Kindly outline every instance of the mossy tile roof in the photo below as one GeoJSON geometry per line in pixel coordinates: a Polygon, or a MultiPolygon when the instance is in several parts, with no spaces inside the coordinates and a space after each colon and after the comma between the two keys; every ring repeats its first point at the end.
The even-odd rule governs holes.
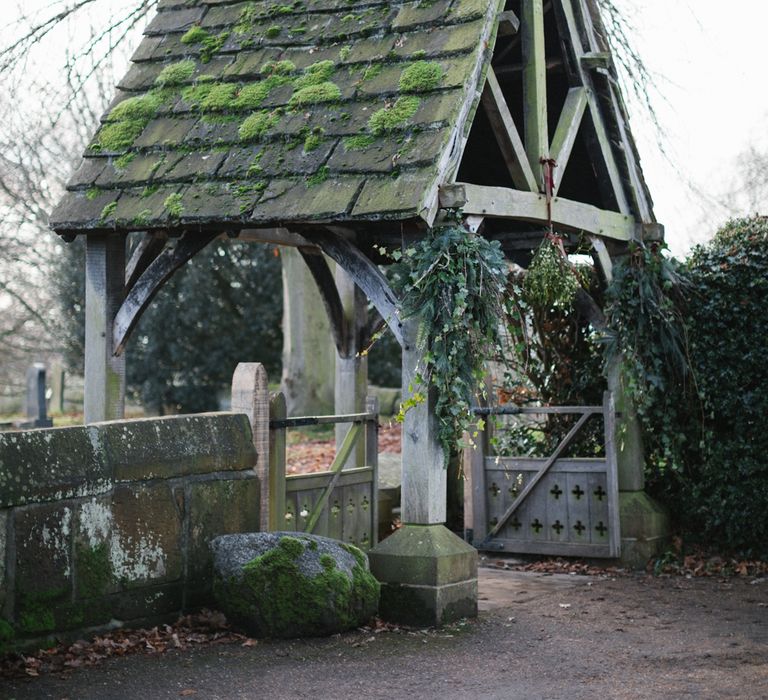
{"type": "Polygon", "coordinates": [[[453,174],[474,111],[495,37],[499,0],[424,0],[392,2],[373,0],[293,0],[286,2],[211,0],[162,0],[127,73],[52,218],[52,227],[61,234],[93,231],[210,228],[225,224],[230,228],[297,223],[358,222],[411,219],[432,223],[438,186],[453,174]]]}

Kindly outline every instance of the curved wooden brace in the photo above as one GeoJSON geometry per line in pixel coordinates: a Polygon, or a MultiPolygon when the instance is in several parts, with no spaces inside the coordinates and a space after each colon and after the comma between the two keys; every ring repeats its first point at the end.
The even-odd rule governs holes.
{"type": "Polygon", "coordinates": [[[114,355],[119,356],[124,351],[128,338],[142,314],[161,287],[173,274],[216,237],[216,233],[185,233],[175,244],[164,249],[152,262],[134,283],[116,315],[113,326],[113,339],[114,355]]]}
{"type": "Polygon", "coordinates": [[[126,266],[125,283],[125,289],[127,294],[147,268],[161,253],[167,241],[167,235],[163,234],[146,233],[135,247],[126,266]]]}
{"type": "Polygon", "coordinates": [[[316,248],[299,247],[298,250],[310,271],[320,293],[329,321],[335,344],[340,357],[349,358],[354,351],[350,346],[351,336],[349,324],[345,316],[343,307],[333,275],[322,253],[316,248]]]}
{"type": "Polygon", "coordinates": [[[403,328],[398,309],[398,298],[389,286],[388,282],[377,266],[354,244],[342,236],[329,230],[312,234],[311,240],[348,273],[378,311],[391,330],[400,345],[404,346],[403,328]]]}

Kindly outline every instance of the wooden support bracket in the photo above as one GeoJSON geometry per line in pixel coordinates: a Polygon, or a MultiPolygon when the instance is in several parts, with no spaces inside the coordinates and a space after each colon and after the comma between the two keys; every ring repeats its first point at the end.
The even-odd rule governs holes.
{"type": "Polygon", "coordinates": [[[122,354],[130,334],[144,311],[164,283],[180,268],[218,235],[214,233],[191,233],[187,232],[159,254],[134,283],[115,317],[113,328],[114,355],[118,356],[122,354]]]}
{"type": "Polygon", "coordinates": [[[398,343],[403,344],[402,324],[398,312],[398,298],[390,287],[388,282],[377,266],[352,242],[336,232],[327,230],[312,234],[311,242],[319,246],[323,251],[346,271],[378,311],[391,330],[398,343]]]}
{"type": "Polygon", "coordinates": [[[561,114],[550,149],[551,157],[556,161],[558,169],[558,176],[555,180],[554,195],[556,195],[563,178],[563,173],[567,165],[580,128],[583,116],[587,105],[588,97],[586,88],[578,87],[569,89],[561,114]]]}
{"type": "Polygon", "coordinates": [[[520,21],[516,14],[513,11],[509,10],[499,13],[499,17],[498,36],[510,36],[518,33],[520,25],[520,21]]]}
{"type": "Polygon", "coordinates": [[[126,267],[125,280],[125,290],[127,294],[147,268],[158,256],[162,251],[166,244],[168,238],[165,233],[146,233],[136,246],[132,253],[129,261],[126,267]]]}

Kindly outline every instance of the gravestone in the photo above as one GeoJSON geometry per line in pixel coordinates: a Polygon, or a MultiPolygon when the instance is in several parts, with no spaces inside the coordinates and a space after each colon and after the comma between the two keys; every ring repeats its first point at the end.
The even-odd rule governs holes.
{"type": "Polygon", "coordinates": [[[26,393],[25,412],[27,420],[21,427],[28,428],[44,428],[53,426],[53,422],[47,416],[46,391],[46,369],[43,363],[35,363],[27,370],[26,383],[26,393]]]}

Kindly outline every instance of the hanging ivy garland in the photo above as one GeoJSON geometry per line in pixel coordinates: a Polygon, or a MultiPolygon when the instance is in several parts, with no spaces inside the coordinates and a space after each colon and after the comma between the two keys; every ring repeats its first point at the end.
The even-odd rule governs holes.
{"type": "Polygon", "coordinates": [[[419,316],[421,323],[417,342],[423,358],[408,398],[404,401],[399,418],[412,406],[423,401],[430,386],[436,390],[435,410],[438,423],[438,437],[447,457],[462,433],[475,431],[477,423],[471,412],[471,401],[477,387],[483,384],[486,361],[500,352],[500,319],[504,318],[507,266],[499,244],[468,232],[458,225],[435,228],[417,244],[402,253],[395,271],[395,286],[401,294],[403,317],[419,316]]]}

